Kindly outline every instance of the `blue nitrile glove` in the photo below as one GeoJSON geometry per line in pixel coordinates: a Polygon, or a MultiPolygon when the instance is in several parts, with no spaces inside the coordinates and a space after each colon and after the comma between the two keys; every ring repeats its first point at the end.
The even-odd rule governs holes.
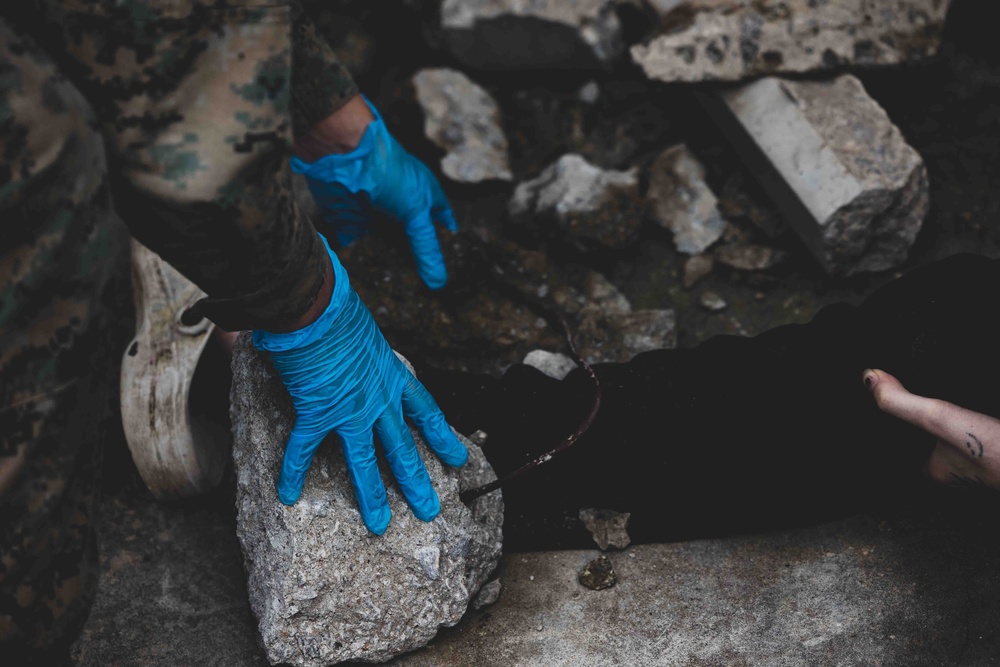
{"type": "Polygon", "coordinates": [[[469,454],[451,429],[431,395],[393,352],[365,306],[350,286],[346,271],[323,239],[333,266],[335,283],[329,306],[315,322],[297,331],[286,333],[252,332],[253,344],[269,355],[292,399],[297,416],[287,443],[278,485],[278,497],[289,506],[298,500],[315,451],[329,433],[337,432],[364,522],[371,532],[382,534],[390,522],[390,511],[376,461],[372,429],[378,433],[390,468],[416,517],[428,522],[438,515],[441,506],[403,416],[411,418],[433,451],[449,466],[464,465],[469,454]]]}
{"type": "Polygon", "coordinates": [[[305,175],[309,188],[326,221],[335,228],[338,241],[346,246],[368,232],[367,219],[358,213],[358,205],[351,200],[363,192],[375,208],[392,216],[403,224],[415,258],[419,275],[431,289],[443,288],[448,278],[434,223],[440,223],[453,232],[458,230],[454,215],[437,179],[425,164],[410,154],[392,137],[375,107],[364,97],[375,118],[368,126],[357,148],[350,153],[329,155],[309,164],[294,156],[290,162],[294,171],[305,175]]]}

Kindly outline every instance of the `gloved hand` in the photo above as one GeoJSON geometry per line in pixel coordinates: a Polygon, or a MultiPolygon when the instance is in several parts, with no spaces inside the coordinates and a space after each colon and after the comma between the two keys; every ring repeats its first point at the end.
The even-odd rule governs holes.
{"type": "Polygon", "coordinates": [[[436,178],[424,163],[411,155],[392,137],[375,107],[365,97],[365,101],[375,118],[368,126],[356,149],[346,154],[330,154],[310,164],[295,156],[290,160],[293,171],[304,174],[312,194],[326,221],[334,227],[339,242],[346,246],[368,232],[367,216],[360,214],[356,201],[350,201],[363,193],[374,208],[393,217],[404,225],[416,262],[419,275],[432,290],[445,286],[447,274],[434,223],[440,223],[453,232],[457,230],[457,224],[450,206],[436,178]]]}
{"type": "Polygon", "coordinates": [[[284,504],[293,505],[301,494],[305,477],[317,447],[332,430],[338,434],[364,523],[373,533],[382,534],[390,522],[390,511],[376,461],[372,430],[377,431],[391,469],[415,516],[429,522],[440,512],[440,504],[403,416],[411,417],[432,450],[449,466],[462,466],[468,458],[467,451],[450,428],[433,398],[393,352],[365,306],[350,286],[347,272],[323,239],[333,266],[335,281],[329,307],[310,325],[289,333],[252,332],[253,345],[270,354],[271,360],[292,398],[297,417],[287,444],[278,485],[278,497],[284,504]]]}

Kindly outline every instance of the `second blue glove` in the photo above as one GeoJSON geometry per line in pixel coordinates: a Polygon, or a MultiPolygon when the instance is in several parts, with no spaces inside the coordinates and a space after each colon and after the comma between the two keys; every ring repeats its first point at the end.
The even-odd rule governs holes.
{"type": "Polygon", "coordinates": [[[407,234],[420,276],[431,289],[439,289],[447,283],[447,274],[434,223],[441,224],[453,232],[458,230],[455,217],[437,179],[426,165],[406,151],[389,132],[375,107],[365,99],[375,119],[368,126],[356,149],[347,154],[330,154],[310,164],[295,156],[290,160],[293,171],[305,175],[310,190],[325,219],[336,229],[338,241],[345,246],[367,232],[367,218],[355,198],[363,195],[374,208],[391,216],[402,223],[407,234]]]}

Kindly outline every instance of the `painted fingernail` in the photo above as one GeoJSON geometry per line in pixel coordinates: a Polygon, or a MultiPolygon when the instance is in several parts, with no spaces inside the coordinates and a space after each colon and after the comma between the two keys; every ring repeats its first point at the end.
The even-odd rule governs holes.
{"type": "Polygon", "coordinates": [[[863,381],[866,387],[870,389],[873,385],[875,383],[876,377],[875,373],[870,369],[866,369],[863,373],[863,381]]]}

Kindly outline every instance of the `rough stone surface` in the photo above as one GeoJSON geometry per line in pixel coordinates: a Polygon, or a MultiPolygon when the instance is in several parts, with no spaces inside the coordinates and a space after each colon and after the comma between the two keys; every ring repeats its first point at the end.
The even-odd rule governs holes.
{"type": "Polygon", "coordinates": [[[627,171],[605,170],[598,168],[577,154],[566,154],[547,168],[535,179],[521,183],[516,188],[508,207],[513,224],[519,227],[533,227],[538,236],[547,236],[554,231],[568,240],[586,245],[596,243],[607,248],[621,248],[637,241],[641,224],[638,170],[634,168],[627,171]]]}
{"type": "Polygon", "coordinates": [[[426,644],[441,627],[456,624],[499,561],[501,546],[502,502],[499,493],[488,494],[467,507],[458,500],[458,493],[496,478],[477,445],[466,439],[471,461],[457,471],[444,467],[413,432],[441,503],[441,514],[430,523],[414,518],[387,471],[382,472],[394,518],[383,537],[371,535],[362,523],[342,458],[330,442],[320,448],[309,471],[301,498],[293,507],[284,506],[277,500],[276,485],[283,449],[295,417],[291,401],[265,355],[255,350],[245,332],[238,340],[233,359],[232,419],[234,434],[234,461],[237,480],[237,532],[244,554],[250,600],[269,661],[311,667],[349,660],[380,662],[426,644]]]}
{"type": "Polygon", "coordinates": [[[632,58],[650,78],[667,81],[736,80],[755,75],[830,69],[848,64],[865,66],[898,64],[937,54],[949,0],[658,0],[663,33],[648,42],[631,47],[632,58]]]}
{"type": "Polygon", "coordinates": [[[718,98],[704,98],[709,109],[791,225],[831,275],[844,275],[889,269],[904,262],[929,209],[927,170],[920,155],[909,145],[882,108],[867,93],[858,78],[848,74],[825,81],[796,81],[767,78],[720,93],[718,98]]]}
{"type": "Polygon", "coordinates": [[[726,223],[718,209],[718,200],[705,181],[705,168],[683,143],[665,149],[650,166],[647,197],[652,215],[658,224],[673,233],[675,245],[680,252],[693,255],[703,252],[722,236],[726,223]]]}
{"type": "Polygon", "coordinates": [[[614,11],[616,0],[577,0],[570,2],[555,0],[444,0],[441,5],[441,22],[450,50],[466,66],[487,69],[518,69],[547,67],[570,68],[607,65],[624,52],[620,23],[614,11]]]}
{"type": "Polygon", "coordinates": [[[434,143],[448,151],[441,161],[441,168],[445,175],[458,182],[473,183],[491,179],[510,180],[512,176],[508,162],[508,142],[500,126],[499,108],[489,93],[460,72],[445,68],[420,69],[412,78],[417,98],[424,111],[424,131],[434,143]]]}
{"type": "Polygon", "coordinates": [[[624,549],[630,544],[631,540],[627,532],[627,528],[631,513],[623,513],[605,509],[585,508],[580,510],[579,517],[587,530],[591,533],[595,542],[601,550],[606,550],[610,547],[618,549],[624,549]]]}

